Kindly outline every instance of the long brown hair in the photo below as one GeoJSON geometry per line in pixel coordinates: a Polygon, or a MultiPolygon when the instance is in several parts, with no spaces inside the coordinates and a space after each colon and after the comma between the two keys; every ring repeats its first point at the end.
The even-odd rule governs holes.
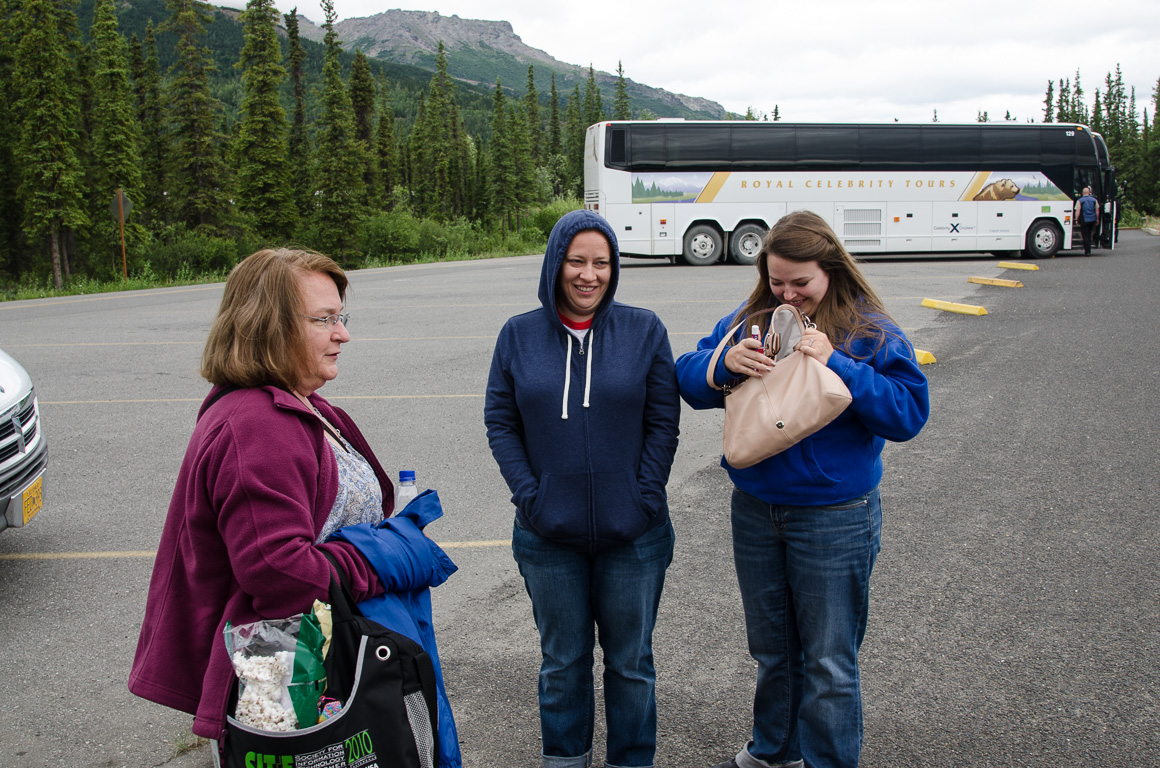
{"type": "Polygon", "coordinates": [[[280,248],[261,250],[244,259],[232,270],[227,280],[221,306],[212,326],[202,357],[201,375],[213,384],[253,387],[271,383],[290,389],[296,388],[310,363],[302,322],[303,300],[298,276],[313,273],[325,274],[335,281],[340,297],[344,302],[348,281],[343,271],[330,257],[311,251],[280,248]]]}
{"type": "MultiPolygon", "coordinates": [[[[885,341],[886,334],[882,320],[890,320],[881,300],[830,226],[817,214],[805,210],[789,213],[774,224],[765,237],[757,261],[758,281],[746,302],[734,317],[734,324],[755,312],[774,307],[779,303],[770,286],[768,256],[774,255],[796,262],[816,262],[829,278],[829,286],[811,320],[828,335],[835,347],[848,351],[849,344],[857,338],[877,338],[879,348],[885,341]]],[[[753,323],[761,326],[763,334],[768,328],[770,314],[753,323]]]]}

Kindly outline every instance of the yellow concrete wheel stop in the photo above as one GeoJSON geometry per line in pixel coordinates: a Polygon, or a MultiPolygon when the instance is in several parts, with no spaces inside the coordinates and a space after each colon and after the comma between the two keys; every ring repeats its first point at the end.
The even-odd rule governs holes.
{"type": "Polygon", "coordinates": [[[981,306],[964,304],[927,298],[922,300],[921,306],[948,312],[970,315],[979,316],[987,314],[987,310],[981,306]]]}
{"type": "Polygon", "coordinates": [[[1023,283],[1016,280],[1012,280],[995,278],[977,277],[973,276],[968,278],[967,282],[977,284],[997,286],[1003,287],[1020,288],[1024,287],[1023,283]]]}

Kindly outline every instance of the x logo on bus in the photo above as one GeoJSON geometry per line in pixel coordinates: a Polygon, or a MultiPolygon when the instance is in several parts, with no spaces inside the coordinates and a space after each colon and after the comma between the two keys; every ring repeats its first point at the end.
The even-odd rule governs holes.
{"type": "Polygon", "coordinates": [[[959,231],[959,224],[957,223],[953,223],[949,226],[951,227],[950,232],[951,233],[958,233],[959,231]]]}

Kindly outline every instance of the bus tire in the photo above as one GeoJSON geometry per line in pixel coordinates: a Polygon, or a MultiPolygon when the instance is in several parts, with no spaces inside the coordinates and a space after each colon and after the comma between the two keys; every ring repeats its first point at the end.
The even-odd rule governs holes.
{"type": "Polygon", "coordinates": [[[1053,258],[1061,248],[1063,240],[1063,234],[1056,222],[1049,220],[1042,220],[1034,223],[1027,233],[1026,240],[1025,256],[1032,259],[1053,258]]]}
{"type": "Polygon", "coordinates": [[[740,265],[753,265],[758,258],[767,229],[756,224],[744,224],[733,231],[730,240],[730,257],[733,262],[740,265]]]}
{"type": "Polygon", "coordinates": [[[683,243],[682,261],[691,266],[705,266],[712,265],[720,259],[723,247],[722,235],[709,225],[698,225],[692,227],[686,232],[683,243]]]}

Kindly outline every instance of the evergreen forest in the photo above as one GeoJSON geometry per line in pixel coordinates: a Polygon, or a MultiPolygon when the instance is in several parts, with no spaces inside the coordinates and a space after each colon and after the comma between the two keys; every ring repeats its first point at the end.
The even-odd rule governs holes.
{"type": "MultiPolygon", "coordinates": [[[[555,73],[544,83],[529,65],[525,82],[480,87],[451,78],[442,44],[429,71],[345,51],[334,30],[334,0],[323,0],[325,40],[320,44],[300,37],[296,12],[280,15],[271,0],[250,0],[242,13],[224,11],[199,0],[0,0],[0,236],[0,297],[14,297],[22,286],[58,291],[142,274],[164,280],[221,277],[242,257],[264,246],[291,245],[326,252],[348,268],[396,262],[539,250],[558,216],[581,205],[585,127],[603,119],[655,118],[647,109],[634,112],[620,67],[612,94],[602,94],[591,66],[586,80],[557,91],[555,73]]],[[[1084,122],[1105,135],[1122,184],[1126,215],[1160,214],[1160,83],[1141,119],[1117,67],[1088,108],[1079,78],[1048,83],[1043,120],[1084,122]]]]}

